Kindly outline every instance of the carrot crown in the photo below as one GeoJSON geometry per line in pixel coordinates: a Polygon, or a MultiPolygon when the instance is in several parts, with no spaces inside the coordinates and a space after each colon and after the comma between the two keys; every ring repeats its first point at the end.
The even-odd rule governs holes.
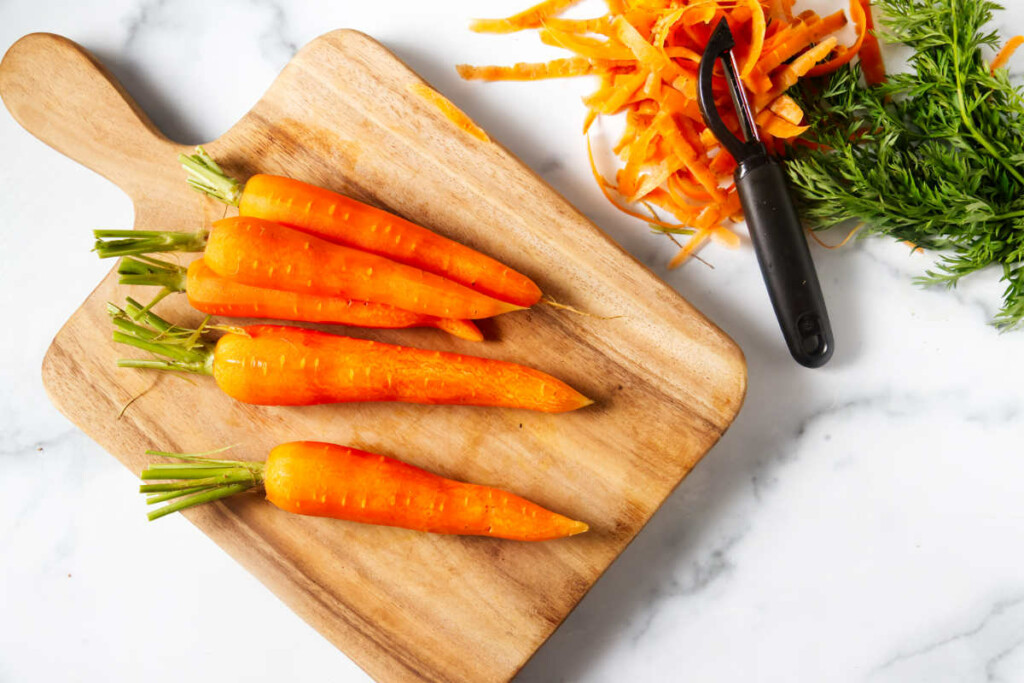
{"type": "Polygon", "coordinates": [[[226,204],[238,206],[242,193],[242,187],[238,180],[226,174],[211,156],[206,152],[202,146],[197,146],[194,155],[180,154],[177,159],[189,174],[186,182],[195,190],[212,197],[226,204]]]}
{"type": "Polygon", "coordinates": [[[215,344],[203,339],[202,334],[207,325],[206,319],[196,330],[171,324],[129,297],[124,309],[108,302],[108,310],[115,328],[113,335],[113,341],[147,351],[161,358],[145,359],[119,359],[116,364],[120,367],[128,367],[178,371],[199,374],[212,374],[213,352],[215,344]]]}
{"type": "Polygon", "coordinates": [[[151,465],[141,473],[140,478],[144,481],[160,480],[164,483],[150,483],[140,485],[140,493],[148,494],[147,505],[173,501],[148,513],[147,517],[151,521],[171,513],[224,498],[262,485],[264,477],[264,463],[232,460],[213,459],[205,456],[225,450],[194,454],[171,453],[149,450],[146,454],[187,461],[183,463],[159,463],[151,465]]]}
{"type": "Polygon", "coordinates": [[[163,252],[199,252],[205,250],[209,232],[204,230],[193,232],[124,230],[94,230],[95,243],[93,250],[102,258],[118,257],[163,252]]]}

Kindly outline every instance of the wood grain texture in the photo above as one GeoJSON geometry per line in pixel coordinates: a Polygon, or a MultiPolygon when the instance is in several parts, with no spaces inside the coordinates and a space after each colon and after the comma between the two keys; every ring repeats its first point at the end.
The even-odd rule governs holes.
{"type": "MultiPolygon", "coordinates": [[[[553,298],[609,319],[581,316],[543,306],[483,323],[489,342],[473,345],[432,330],[346,331],[356,336],[524,362],[555,375],[597,400],[597,406],[562,416],[523,411],[379,404],[270,409],[236,403],[219,393],[211,381],[116,369],[113,360],[126,353],[111,343],[103,303],[128,294],[108,275],[57,335],[43,365],[44,382],[56,407],[136,473],[144,465],[144,449],[201,450],[237,442],[244,457],[261,458],[277,443],[295,439],[326,440],[391,455],[450,477],[506,488],[591,525],[591,533],[560,541],[536,544],[441,536],[284,514],[253,494],[188,512],[189,518],[323,634],[378,680],[508,680],[526,662],[728,426],[742,403],[747,379],[742,354],[729,338],[609,239],[500,145],[468,136],[407,86],[421,80],[382,46],[356,31],[334,31],[302,48],[251,112],[208,149],[230,172],[245,177],[257,171],[285,174],[343,192],[406,217],[495,256],[534,278],[553,298]],[[119,420],[118,413],[136,395],[137,399],[119,420]]],[[[188,190],[174,158],[182,148],[163,137],[88,52],[60,36],[33,33],[14,44],[0,65],[0,96],[19,123],[46,143],[114,181],[134,200],[137,226],[194,229],[224,214],[223,207],[188,190]]],[[[159,305],[165,316],[188,323],[199,319],[179,297],[159,305]]]]}

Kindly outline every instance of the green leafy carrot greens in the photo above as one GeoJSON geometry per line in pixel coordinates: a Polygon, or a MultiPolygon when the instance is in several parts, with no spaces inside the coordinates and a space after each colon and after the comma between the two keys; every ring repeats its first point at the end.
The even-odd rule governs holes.
{"type": "Polygon", "coordinates": [[[986,0],[878,0],[884,39],[911,47],[910,70],[874,87],[863,87],[857,66],[841,68],[820,85],[802,85],[801,98],[813,127],[804,136],[820,146],[797,146],[788,166],[793,186],[800,195],[804,217],[818,230],[853,221],[863,221],[866,232],[886,235],[941,253],[935,266],[918,279],[921,284],[954,286],[964,277],[990,266],[1001,268],[1006,288],[994,325],[1007,331],[1024,323],[1024,92],[1009,81],[1008,70],[990,65],[985,52],[998,49],[999,37],[985,28],[1000,6],[986,0]]]}

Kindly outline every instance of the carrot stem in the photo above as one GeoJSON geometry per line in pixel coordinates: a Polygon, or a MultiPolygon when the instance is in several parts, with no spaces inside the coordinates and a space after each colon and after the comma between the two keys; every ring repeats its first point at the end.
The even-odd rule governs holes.
{"type": "Polygon", "coordinates": [[[127,297],[124,310],[109,302],[107,306],[108,313],[116,326],[126,333],[149,340],[177,340],[180,346],[195,346],[186,340],[196,334],[194,329],[173,325],[151,311],[149,306],[144,307],[134,299],[127,297]]]}
{"type": "MultiPolygon", "coordinates": [[[[208,466],[227,465],[234,465],[241,461],[236,460],[216,459],[207,457],[211,455],[224,452],[235,447],[230,445],[215,449],[197,453],[180,453],[160,451],[151,449],[146,451],[146,455],[156,456],[181,460],[188,462],[194,462],[208,466]]],[[[170,464],[162,464],[166,467],[170,464]]]]}
{"type": "Polygon", "coordinates": [[[652,233],[657,234],[684,235],[690,236],[696,233],[696,229],[687,227],[678,228],[664,227],[651,223],[650,226],[652,233]]]}
{"type": "Polygon", "coordinates": [[[203,368],[194,364],[184,363],[179,361],[152,359],[118,359],[116,362],[117,367],[123,368],[148,369],[166,371],[186,372],[192,374],[211,374],[203,368]]]}
{"type": "MultiPolygon", "coordinates": [[[[200,469],[210,470],[223,469],[227,466],[233,465],[233,462],[219,461],[211,461],[209,462],[163,463],[152,465],[145,470],[144,473],[151,473],[155,479],[160,477],[156,476],[170,473],[185,472],[200,469]]],[[[148,478],[144,476],[141,478],[148,478]]]]}
{"type": "Polygon", "coordinates": [[[154,493],[147,496],[146,505],[152,505],[170,500],[213,488],[209,486],[197,486],[191,488],[180,490],[158,493],[154,493]]]}
{"type": "MultiPolygon", "coordinates": [[[[191,334],[194,330],[187,328],[177,326],[165,320],[148,309],[151,307],[144,307],[138,302],[130,297],[126,297],[126,304],[125,311],[130,318],[134,321],[141,321],[142,323],[169,335],[174,335],[191,334]]],[[[108,306],[108,311],[112,312],[116,307],[108,306]]]]}
{"type": "Polygon", "coordinates": [[[180,154],[177,159],[189,173],[188,184],[195,190],[212,197],[226,204],[238,206],[242,195],[242,185],[234,178],[226,174],[211,156],[202,147],[198,146],[193,155],[180,154]]]}
{"type": "MultiPolygon", "coordinates": [[[[161,483],[140,485],[139,493],[151,493],[179,491],[200,487],[206,488],[248,483],[251,488],[262,481],[262,476],[249,468],[239,466],[217,470],[215,475],[202,478],[195,478],[187,475],[194,474],[201,476],[209,471],[204,468],[199,468],[195,473],[188,473],[180,471],[174,475],[175,481],[161,483]]],[[[166,476],[156,477],[148,470],[143,472],[142,479],[167,478],[166,476]]]]}
{"type": "Polygon", "coordinates": [[[115,342],[131,346],[164,358],[158,359],[118,359],[117,367],[125,367],[170,370],[212,375],[213,357],[213,345],[198,340],[197,331],[172,325],[155,314],[145,309],[134,300],[129,299],[125,310],[108,303],[108,310],[115,328],[112,337],[115,342]]]}
{"type": "Polygon", "coordinates": [[[224,498],[262,485],[264,476],[264,464],[259,462],[217,460],[186,454],[147,452],[166,457],[187,460],[187,463],[163,463],[151,465],[140,474],[141,480],[172,480],[161,483],[140,485],[140,493],[156,493],[147,499],[147,505],[171,500],[175,501],[148,513],[147,517],[151,521],[171,513],[224,498]]]}
{"type": "Polygon", "coordinates": [[[162,507],[147,514],[148,521],[153,521],[163,516],[195,506],[204,504],[235,495],[250,489],[255,485],[245,483],[214,487],[191,496],[180,498],[174,502],[162,507]]]}
{"type": "Polygon", "coordinates": [[[186,292],[187,276],[187,269],[178,265],[142,256],[138,258],[125,257],[118,266],[119,284],[130,285],[159,286],[171,292],[186,292]]]}
{"type": "MultiPolygon", "coordinates": [[[[235,483],[250,481],[255,485],[262,482],[264,463],[244,461],[220,461],[200,462],[203,458],[194,458],[192,462],[182,463],[160,463],[148,466],[140,475],[141,480],[190,480],[180,482],[185,485],[179,488],[206,486],[220,482],[235,483]]],[[[169,457],[177,458],[177,454],[169,454],[169,457]]],[[[168,484],[142,486],[170,486],[168,484]]]]}
{"type": "MultiPolygon", "coordinates": [[[[234,467],[219,465],[209,466],[190,463],[185,464],[178,464],[178,468],[164,469],[163,465],[150,466],[141,473],[140,478],[145,480],[158,479],[188,479],[203,480],[231,474],[235,471],[234,467]]],[[[196,481],[187,485],[189,487],[206,485],[214,482],[196,481]]]]}
{"type": "Polygon", "coordinates": [[[211,477],[203,479],[167,483],[145,484],[139,486],[139,493],[149,493],[179,491],[197,487],[207,488],[216,486],[222,483],[240,483],[235,481],[233,477],[227,476],[223,477],[211,477]]]}
{"type": "MultiPolygon", "coordinates": [[[[186,372],[194,374],[212,375],[212,363],[208,363],[203,360],[183,360],[174,358],[166,359],[129,359],[123,358],[116,361],[117,367],[128,368],[167,370],[186,372]]],[[[130,336],[115,332],[112,339],[117,343],[126,344],[154,354],[167,354],[167,350],[162,345],[149,343],[130,336]]]]}
{"type": "Polygon", "coordinates": [[[106,258],[162,252],[199,252],[205,249],[208,237],[208,231],[185,232],[127,230],[94,230],[96,240],[93,250],[102,258],[106,258]]]}

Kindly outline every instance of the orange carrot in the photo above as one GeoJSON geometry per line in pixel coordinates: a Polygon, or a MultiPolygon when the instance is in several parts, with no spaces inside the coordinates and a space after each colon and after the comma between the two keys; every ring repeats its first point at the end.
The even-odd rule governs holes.
{"type": "Polygon", "coordinates": [[[179,160],[190,173],[189,183],[193,188],[229,204],[238,205],[240,215],[277,222],[332,242],[364,251],[440,276],[491,297],[523,307],[530,307],[541,299],[541,291],[530,279],[490,257],[459,243],[399,217],[340,194],[293,179],[268,175],[256,175],[250,178],[243,189],[236,180],[228,176],[201,147],[193,156],[180,155],[179,160]]]}
{"type": "Polygon", "coordinates": [[[120,284],[161,286],[164,293],[185,292],[192,308],[215,316],[257,318],[343,325],[359,327],[397,329],[415,327],[433,327],[469,341],[482,341],[483,335],[472,321],[440,318],[410,312],[387,305],[343,298],[263,288],[242,284],[217,274],[200,258],[192,262],[187,268],[149,258],[135,259],[128,257],[119,264],[120,284]]]}
{"type": "Polygon", "coordinates": [[[215,273],[246,285],[322,296],[339,297],[390,305],[410,312],[446,318],[484,318],[515,310],[520,307],[491,298],[441,277],[373,254],[343,246],[269,221],[246,217],[233,217],[214,222],[209,233],[162,233],[158,231],[97,231],[97,235],[126,235],[111,243],[98,242],[97,250],[103,257],[151,253],[162,249],[149,247],[160,238],[170,245],[169,251],[177,249],[176,240],[189,242],[191,252],[205,241],[205,262],[215,273]]]}
{"type": "Polygon", "coordinates": [[[205,254],[206,263],[216,272],[245,284],[276,289],[288,289],[329,296],[340,296],[386,304],[414,312],[448,318],[484,318],[515,310],[520,307],[485,296],[445,278],[365,252],[344,246],[268,221],[245,217],[235,217],[215,222],[211,229],[205,254]]]}
{"type": "Polygon", "coordinates": [[[149,494],[148,504],[175,501],[148,514],[150,520],[262,486],[268,501],[286,512],[442,534],[476,535],[523,541],[553,540],[586,532],[589,525],[550,511],[504,490],[447,479],[392,458],[334,444],[306,441],[284,443],[272,449],[266,462],[222,460],[195,455],[147,451],[147,454],[183,460],[191,464],[153,464],[141,473],[141,480],[165,482],[141,485],[140,492],[149,494]]]}
{"type": "Polygon", "coordinates": [[[556,413],[578,409],[593,402],[562,382],[542,372],[513,363],[450,353],[417,349],[328,334],[310,329],[271,325],[257,325],[229,331],[215,343],[203,340],[196,330],[176,327],[130,300],[126,309],[109,306],[115,326],[114,341],[139,348],[165,358],[145,360],[119,360],[118,366],[182,371],[213,376],[220,390],[239,401],[259,405],[309,405],[333,403],[394,401],[410,403],[505,407],[556,413]]]}

